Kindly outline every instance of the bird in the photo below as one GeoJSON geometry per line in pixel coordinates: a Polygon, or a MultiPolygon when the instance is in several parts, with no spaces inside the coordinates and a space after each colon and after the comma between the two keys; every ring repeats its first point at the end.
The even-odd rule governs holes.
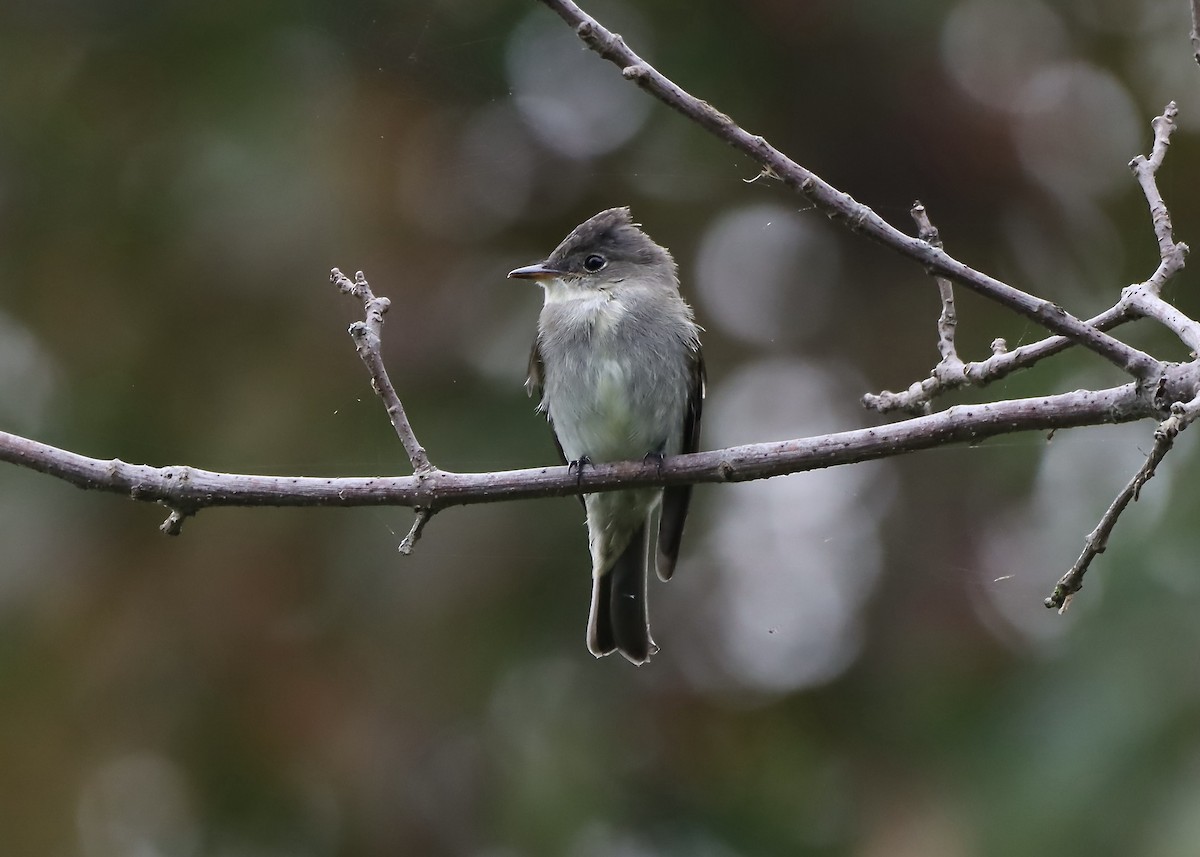
{"type": "MultiPolygon", "coordinates": [[[[640,459],[661,462],[667,456],[698,451],[706,373],[694,311],[680,294],[677,266],[670,252],[650,238],[633,220],[628,206],[601,211],[574,228],[544,261],[510,271],[508,277],[536,281],[545,294],[528,366],[527,389],[549,421],[561,461],[577,474],[590,464],[640,459]]],[[[587,647],[597,659],[617,651],[633,664],[642,665],[659,650],[650,633],[647,606],[648,567],[652,561],[660,579],[667,581],[674,573],[691,496],[691,485],[583,494],[592,570],[591,604],[586,634],[587,647]],[[653,559],[649,547],[658,523],[653,559]]]]}

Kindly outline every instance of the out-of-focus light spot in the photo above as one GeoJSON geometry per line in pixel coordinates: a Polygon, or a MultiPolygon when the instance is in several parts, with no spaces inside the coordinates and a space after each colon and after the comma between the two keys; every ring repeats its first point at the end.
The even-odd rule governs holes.
{"type": "Polygon", "coordinates": [[[185,779],[177,766],[165,757],[153,754],[127,755],[93,770],[84,784],[77,808],[77,825],[82,853],[87,857],[185,857],[200,853],[201,834],[185,779]]]}
{"type": "Polygon", "coordinates": [[[275,110],[294,111],[295,116],[302,119],[317,119],[323,124],[336,126],[353,100],[350,93],[353,85],[350,70],[350,59],[340,43],[318,28],[302,26],[288,26],[276,31],[262,53],[267,57],[262,65],[278,76],[280,94],[284,96],[284,103],[273,105],[275,110]]]}
{"type": "Polygon", "coordinates": [[[491,215],[492,219],[506,224],[524,212],[529,196],[534,163],[530,143],[512,112],[506,107],[494,107],[477,112],[464,130],[459,143],[460,183],[469,183],[473,190],[474,201],[491,215]]]}
{"type": "MultiPolygon", "coordinates": [[[[892,487],[882,464],[860,464],[723,487],[705,531],[690,534],[705,539],[694,555],[713,565],[692,577],[702,578],[702,588],[689,592],[698,603],[690,605],[680,659],[685,676],[696,685],[719,691],[750,689],[764,693],[786,693],[832,680],[850,665],[859,651],[861,610],[880,572],[879,524],[892,487]]],[[[853,403],[863,383],[842,373],[788,359],[751,364],[712,391],[706,415],[706,445],[712,447],[817,434],[836,429],[843,403],[853,403]]]]}
{"type": "MultiPolygon", "coordinates": [[[[0,563],[0,610],[53,589],[80,567],[73,551],[86,543],[85,533],[73,530],[75,538],[63,540],[60,536],[64,514],[63,501],[55,498],[58,489],[46,477],[40,477],[32,486],[23,480],[7,479],[0,484],[0,544],[5,545],[3,559],[0,563]]],[[[52,400],[57,390],[59,370],[53,357],[30,330],[0,311],[0,427],[34,437],[48,420],[52,400]]],[[[77,520],[72,526],[82,527],[77,520]]]]}
{"type": "Polygon", "coordinates": [[[947,73],[966,93],[979,102],[998,110],[1010,110],[1032,76],[1045,64],[1059,60],[1067,54],[1068,46],[1066,32],[1058,16],[1044,4],[1033,0],[965,0],[946,19],[941,38],[942,63],[947,73]]]}
{"type": "Polygon", "coordinates": [[[702,199],[724,182],[694,151],[689,143],[695,133],[694,127],[682,121],[656,123],[639,140],[636,149],[629,154],[633,172],[628,178],[640,194],[676,201],[702,199]]]}
{"type": "MultiPolygon", "coordinates": [[[[1170,26],[1148,33],[1129,50],[1130,74],[1139,104],[1147,111],[1160,112],[1168,101],[1176,101],[1179,111],[1176,121],[1180,128],[1194,133],[1200,126],[1200,87],[1195,86],[1196,64],[1189,50],[1179,50],[1179,36],[1174,5],[1172,3],[1172,17],[1170,26]]],[[[1148,115],[1143,115],[1143,126],[1147,129],[1140,149],[1147,154],[1150,146],[1148,115]]],[[[1175,156],[1168,156],[1169,162],[1175,156]]]]}
{"type": "MultiPolygon", "coordinates": [[[[507,48],[506,69],[517,107],[531,129],[545,145],[571,158],[586,159],[610,152],[628,141],[643,126],[653,103],[621,76],[611,65],[590,54],[560,22],[543,11],[533,11],[512,31],[507,48]]],[[[591,10],[602,20],[613,23],[631,43],[645,49],[647,28],[633,11],[624,6],[613,5],[606,9],[591,10]]]]}
{"type": "Polygon", "coordinates": [[[661,857],[665,855],[688,855],[692,857],[738,857],[736,852],[704,832],[686,829],[658,830],[653,838],[641,835],[633,831],[619,829],[605,822],[596,821],[585,825],[576,836],[566,853],[571,857],[661,857]]]}
{"type": "Polygon", "coordinates": [[[583,828],[567,852],[570,857],[654,857],[661,853],[648,842],[630,832],[619,830],[598,821],[583,828]]]}
{"type": "Polygon", "coordinates": [[[889,790],[883,806],[868,814],[870,820],[857,853],[860,857],[957,857],[979,853],[979,848],[971,836],[971,829],[967,826],[952,794],[930,794],[918,780],[902,789],[889,790]]]}
{"type": "Polygon", "coordinates": [[[0,424],[15,431],[33,432],[42,426],[51,398],[55,391],[57,370],[52,356],[44,350],[36,337],[26,328],[0,311],[0,424]]]}
{"type": "Polygon", "coordinates": [[[1072,62],[1044,68],[1033,76],[1019,97],[1019,113],[1014,130],[1015,141],[1021,162],[1025,169],[1045,187],[1067,199],[1095,196],[1129,184],[1128,160],[1143,147],[1138,112],[1129,93],[1120,81],[1104,70],[1083,62],[1072,62]]]}
{"type": "Polygon", "coordinates": [[[453,115],[441,115],[430,120],[406,140],[406,148],[400,165],[399,199],[410,220],[428,231],[450,238],[471,237],[472,241],[493,233],[523,214],[529,202],[534,175],[534,146],[514,112],[508,105],[484,107],[464,121],[453,115]]]}
{"type": "Polygon", "coordinates": [[[706,324],[720,326],[724,332],[757,345],[792,345],[826,322],[829,292],[837,285],[841,266],[836,244],[820,233],[818,221],[805,219],[788,207],[767,204],[748,207],[726,213],[710,226],[702,239],[694,272],[697,298],[704,304],[706,324]]]}
{"type": "MultiPolygon", "coordinates": [[[[1079,555],[1086,537],[1125,482],[1144,462],[1149,431],[1146,422],[1101,429],[1086,429],[1056,434],[1047,448],[1028,505],[990,518],[972,591],[976,608],[986,625],[1002,640],[1020,644],[1034,644],[1059,638],[1069,627],[1068,618],[1086,608],[1087,600],[1100,598],[1105,566],[1113,567],[1115,553],[1111,551],[1096,559],[1088,575],[1083,605],[1075,604],[1065,617],[1043,607],[1042,601],[1079,555]]],[[[1121,539],[1136,544],[1166,510],[1175,468],[1160,469],[1151,489],[1144,490],[1138,503],[1123,515],[1118,528],[1121,539]]]]}
{"type": "MultiPolygon", "coordinates": [[[[1107,0],[1070,0],[1070,17],[1098,30],[1117,34],[1124,38],[1136,33],[1142,33],[1157,27],[1168,27],[1177,35],[1180,24],[1179,5],[1175,0],[1107,0]]],[[[1186,51],[1182,51],[1188,62],[1192,64],[1191,58],[1186,51]]]]}
{"type": "MultiPolygon", "coordinates": [[[[515,392],[520,391],[527,375],[529,353],[536,333],[541,294],[535,297],[530,295],[506,296],[506,305],[494,305],[486,319],[480,318],[480,323],[463,338],[462,350],[479,373],[515,392]]],[[[503,289],[507,284],[501,284],[495,289],[503,289]]]]}
{"type": "MultiPolygon", "coordinates": [[[[1114,300],[1119,284],[1112,281],[1112,272],[1122,270],[1125,263],[1126,237],[1114,224],[1102,207],[1091,199],[1062,200],[1063,205],[1049,209],[1044,204],[1012,206],[1004,211],[1002,224],[1009,257],[1026,283],[1053,284],[1055,298],[1060,305],[1073,307],[1094,305],[1097,293],[1106,294],[1114,300]]],[[[1029,335],[1036,335],[1031,327],[1029,335]]]]}
{"type": "Polygon", "coordinates": [[[300,254],[313,251],[329,233],[330,217],[340,198],[332,176],[320,166],[329,158],[329,146],[339,145],[339,126],[352,99],[352,80],[342,48],[318,29],[289,27],[278,30],[262,44],[257,72],[240,83],[241,94],[214,116],[188,114],[194,123],[174,130],[149,128],[145,141],[131,150],[120,181],[126,204],[139,205],[161,190],[158,177],[162,162],[171,163],[174,179],[168,202],[189,220],[181,237],[203,266],[211,264],[214,247],[221,247],[227,264],[258,273],[269,270],[270,276],[219,277],[210,281],[211,287],[243,290],[248,286],[277,290],[281,259],[295,262],[300,254]],[[254,105],[252,119],[239,109],[247,103],[254,105]]]}
{"type": "MultiPolygon", "coordinates": [[[[224,254],[252,272],[269,268],[273,276],[278,277],[277,265],[266,260],[295,258],[298,250],[328,231],[328,207],[333,194],[326,174],[318,170],[294,169],[289,159],[297,156],[297,149],[303,149],[303,140],[286,141],[274,137],[274,144],[244,135],[198,134],[189,142],[193,148],[180,168],[173,192],[177,204],[191,216],[185,236],[191,253],[209,263],[213,247],[221,247],[224,254]]],[[[249,284],[265,289],[279,288],[272,278],[246,277],[225,277],[212,282],[212,288],[244,288],[249,284]]]]}
{"type": "Polygon", "coordinates": [[[482,748],[477,735],[467,730],[449,731],[426,744],[418,757],[404,767],[405,794],[398,797],[403,804],[423,820],[428,831],[439,843],[441,853],[467,854],[480,834],[473,820],[480,816],[479,803],[483,789],[482,748]]]}
{"type": "Polygon", "coordinates": [[[597,716],[598,712],[573,710],[579,699],[580,663],[569,659],[559,658],[521,665],[498,682],[489,707],[492,736],[514,766],[538,779],[570,762],[557,756],[556,741],[560,739],[564,725],[569,723],[581,728],[597,716]]]}
{"type": "Polygon", "coordinates": [[[611,678],[621,671],[621,687],[654,677],[618,662],[596,663],[582,648],[582,626],[579,653],[537,661],[522,661],[498,681],[488,707],[486,751],[491,762],[487,788],[491,794],[503,795],[509,817],[552,817],[560,828],[569,824],[580,830],[588,824],[590,812],[611,804],[609,797],[620,793],[631,770],[654,766],[653,758],[659,750],[650,713],[639,706],[630,706],[626,697],[611,692],[612,685],[600,677],[605,670],[611,678]],[[596,797],[580,803],[580,794],[596,797]]]}
{"type": "Polygon", "coordinates": [[[1200,815],[1194,810],[1200,803],[1200,760],[1194,748],[1189,748],[1184,758],[1174,760],[1175,773],[1169,787],[1164,790],[1163,797],[1147,815],[1144,825],[1145,837],[1139,847],[1139,852],[1150,857],[1190,857],[1200,839],[1200,815]]]}
{"type": "Polygon", "coordinates": [[[0,563],[0,616],[12,609],[21,610],[34,603],[62,603],[69,587],[86,574],[89,548],[99,536],[87,526],[90,513],[81,510],[81,504],[73,503],[63,504],[60,483],[43,476],[28,474],[34,480],[6,478],[0,485],[0,544],[4,545],[3,559],[0,563]],[[62,536],[65,527],[70,529],[73,538],[65,540],[62,536]]]}

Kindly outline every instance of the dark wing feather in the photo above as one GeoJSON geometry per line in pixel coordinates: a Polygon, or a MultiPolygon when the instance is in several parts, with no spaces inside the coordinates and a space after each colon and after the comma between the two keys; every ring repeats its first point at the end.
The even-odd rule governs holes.
{"type": "Polygon", "coordinates": [[[587,633],[587,645],[594,656],[601,657],[617,649],[633,664],[643,664],[658,650],[650,636],[647,611],[646,525],[642,524],[610,569],[593,580],[592,604],[587,633]]]}
{"type": "MultiPolygon", "coordinates": [[[[540,405],[542,401],[544,392],[544,365],[540,351],[540,340],[535,338],[529,357],[527,375],[525,386],[527,393],[530,397],[536,397],[540,405]]],[[[551,433],[560,463],[564,465],[568,464],[557,435],[551,423],[551,433]]],[[[583,495],[578,495],[579,500],[587,510],[583,495]]]]}
{"type": "Polygon", "coordinates": [[[532,398],[536,397],[540,403],[543,396],[544,366],[540,350],[540,338],[535,338],[529,355],[527,371],[527,378],[524,385],[528,396],[532,398]]]}
{"type": "MultiPolygon", "coordinates": [[[[675,569],[692,492],[692,485],[668,487],[664,490],[656,556],[656,566],[658,577],[664,581],[670,579],[675,569]]],[[[682,453],[696,453],[699,449],[700,431],[703,401],[706,387],[706,372],[702,353],[698,344],[691,353],[689,394],[684,415],[682,453]]]]}

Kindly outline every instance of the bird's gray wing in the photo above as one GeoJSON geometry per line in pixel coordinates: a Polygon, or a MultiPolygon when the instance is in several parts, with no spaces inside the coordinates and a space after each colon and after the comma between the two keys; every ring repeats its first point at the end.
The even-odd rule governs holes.
{"type": "MultiPolygon", "coordinates": [[[[659,578],[665,581],[672,577],[678,556],[692,491],[692,485],[666,487],[663,496],[656,556],[656,567],[659,578]]],[[[690,353],[689,393],[683,416],[683,440],[681,453],[696,453],[699,449],[702,409],[706,385],[706,372],[702,352],[698,343],[690,353]]]]}
{"type": "MultiPolygon", "coordinates": [[[[535,397],[541,406],[544,394],[544,365],[540,349],[540,338],[535,338],[531,350],[528,363],[527,378],[525,382],[525,386],[527,393],[531,398],[535,397]]],[[[568,463],[560,443],[551,423],[551,433],[560,463],[564,465],[568,463]]],[[[578,495],[580,501],[587,509],[582,495],[578,495]]]]}
{"type": "Polygon", "coordinates": [[[540,405],[543,396],[544,366],[540,350],[540,336],[533,341],[528,361],[527,378],[524,385],[528,396],[537,399],[540,405]]]}

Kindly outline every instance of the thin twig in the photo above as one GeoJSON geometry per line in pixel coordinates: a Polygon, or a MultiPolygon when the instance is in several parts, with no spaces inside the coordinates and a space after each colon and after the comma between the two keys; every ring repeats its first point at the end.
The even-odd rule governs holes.
{"type": "Polygon", "coordinates": [[[383,401],[390,420],[407,454],[415,474],[422,475],[434,469],[423,446],[419,443],[405,413],[403,406],[389,378],[381,355],[381,334],[384,314],[390,306],[389,298],[374,296],[362,271],[357,272],[353,282],[338,269],[333,267],[330,274],[331,282],[343,293],[360,299],[364,305],[365,320],[353,323],[349,329],[359,355],[370,373],[373,388],[383,401]]]}
{"type": "Polygon", "coordinates": [[[1200,65],[1200,0],[1191,0],[1192,26],[1190,36],[1194,59],[1200,65]]]}
{"type": "Polygon", "coordinates": [[[172,536],[176,536],[181,534],[184,521],[193,514],[193,512],[182,508],[171,508],[170,513],[160,526],[159,528],[162,533],[172,536]]]}
{"type": "MultiPolygon", "coordinates": [[[[965,385],[964,364],[957,354],[955,340],[957,317],[952,283],[948,278],[935,275],[942,307],[937,323],[939,360],[928,378],[913,385],[903,393],[864,394],[861,401],[864,407],[881,412],[900,410],[917,415],[930,413],[930,402],[934,392],[965,385]]],[[[917,200],[910,212],[918,228],[918,237],[934,248],[941,249],[943,245],[937,228],[933,225],[923,204],[917,200]]]]}
{"type": "Polygon", "coordinates": [[[1164,262],[1170,259],[1178,259],[1181,268],[1182,264],[1178,247],[1174,242],[1171,218],[1156,181],[1156,176],[1163,163],[1170,142],[1170,138],[1176,127],[1175,121],[1178,111],[1174,101],[1167,103],[1163,114],[1152,119],[1154,138],[1150,156],[1138,155],[1131,160],[1129,166],[1134,173],[1145,196],[1151,213],[1154,231],[1159,244],[1160,257],[1164,262]]]}
{"type": "Polygon", "coordinates": [[[1074,596],[1082,587],[1084,577],[1092,561],[1107,548],[1109,538],[1120,516],[1130,503],[1139,499],[1141,488],[1154,476],[1158,465],[1172,448],[1177,435],[1200,415],[1200,397],[1186,403],[1174,403],[1170,415],[1155,429],[1153,446],[1145,462],[1113,500],[1095,528],[1086,538],[1083,550],[1071,568],[1059,581],[1044,602],[1048,608],[1058,608],[1060,613],[1065,612],[1074,596]]]}
{"type": "MultiPolygon", "coordinates": [[[[938,367],[934,371],[936,375],[939,368],[948,373],[961,371],[963,363],[956,353],[955,338],[957,320],[952,283],[945,277],[935,276],[942,305],[942,309],[938,319],[938,349],[941,359],[938,367]]],[[[943,245],[938,229],[933,225],[923,204],[917,201],[911,209],[911,214],[918,227],[918,237],[934,248],[942,249],[943,245]]]]}
{"type": "Polygon", "coordinates": [[[1050,301],[1031,295],[971,268],[924,241],[900,231],[871,210],[784,155],[761,137],[748,133],[725,114],[688,93],[631,50],[621,37],[606,29],[571,0],[541,0],[571,26],[588,47],[623,70],[622,75],[750,158],[808,199],[827,216],[916,261],[934,272],[1004,305],[1050,330],[1073,340],[1109,360],[1143,383],[1154,383],[1162,371],[1162,364],[1151,356],[1096,329],[1050,301]]]}
{"type": "Polygon", "coordinates": [[[407,556],[411,554],[415,543],[419,540],[426,525],[433,515],[433,511],[424,507],[416,507],[414,521],[408,533],[397,548],[400,553],[407,556]]]}
{"type": "Polygon", "coordinates": [[[1151,277],[1145,282],[1128,287],[1123,293],[1122,300],[1135,315],[1154,319],[1177,335],[1193,353],[1200,353],[1200,325],[1161,298],[1163,286],[1184,268],[1189,247],[1184,242],[1175,242],[1171,217],[1157,183],[1157,174],[1162,165],[1174,131],[1177,109],[1174,102],[1169,102],[1162,114],[1152,121],[1154,140],[1149,157],[1138,155],[1129,163],[1146,198],[1160,254],[1160,264],[1151,277]]]}

